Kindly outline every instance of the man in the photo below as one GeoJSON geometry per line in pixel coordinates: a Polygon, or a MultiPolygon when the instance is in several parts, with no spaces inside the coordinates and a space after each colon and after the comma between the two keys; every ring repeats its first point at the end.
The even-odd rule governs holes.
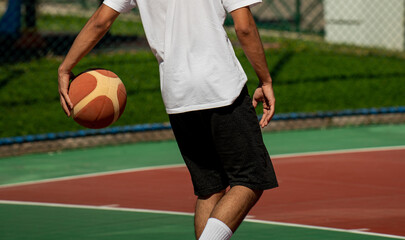
{"type": "Polygon", "coordinates": [[[120,13],[138,7],[149,44],[159,63],[162,95],[180,150],[191,175],[195,192],[198,197],[195,210],[195,233],[197,239],[229,239],[236,230],[244,218],[260,197],[263,190],[277,187],[277,182],[271,162],[261,136],[260,127],[266,127],[274,114],[275,100],[270,76],[261,41],[249,7],[262,1],[260,0],[105,0],[103,5],[93,15],[77,37],[65,59],[59,68],[59,89],[61,105],[69,117],[72,105],[67,92],[71,71],[78,61],[90,51],[108,30],[120,13]],[[223,27],[226,12],[230,12],[234,21],[236,33],[243,49],[259,79],[260,83],[251,101],[245,86],[247,78],[233,51],[232,46],[223,27]],[[263,118],[258,122],[254,108],[259,102],[263,102],[263,118]]]}

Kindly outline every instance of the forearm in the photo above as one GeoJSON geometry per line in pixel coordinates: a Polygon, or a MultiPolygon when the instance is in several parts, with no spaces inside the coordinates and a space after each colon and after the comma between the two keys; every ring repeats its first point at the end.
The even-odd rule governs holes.
{"type": "Polygon", "coordinates": [[[235,21],[235,29],[238,39],[245,54],[255,71],[259,79],[261,84],[271,84],[272,80],[269,71],[265,54],[261,40],[256,25],[252,16],[249,10],[247,14],[245,10],[245,13],[241,16],[234,16],[239,17],[239,21],[235,21]]]}
{"type": "MultiPolygon", "coordinates": [[[[106,14],[106,6],[102,6],[96,11],[83,28],[76,38],[68,53],[59,68],[59,72],[70,72],[74,67],[85,55],[91,51],[100,40],[107,32],[115,19],[118,15],[106,14]]],[[[110,11],[108,8],[107,12],[110,11]]]]}

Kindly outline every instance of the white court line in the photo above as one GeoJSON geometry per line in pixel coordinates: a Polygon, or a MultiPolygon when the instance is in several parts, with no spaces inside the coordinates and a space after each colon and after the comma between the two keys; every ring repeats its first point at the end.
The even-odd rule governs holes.
{"type": "Polygon", "coordinates": [[[333,231],[340,232],[357,234],[362,235],[366,235],[384,237],[398,239],[405,239],[405,237],[404,236],[400,236],[388,234],[375,233],[371,232],[366,232],[355,230],[348,230],[336,228],[314,226],[301,224],[285,223],[281,222],[269,221],[259,220],[249,219],[244,221],[248,222],[275,225],[304,228],[320,230],[333,231]]]}
{"type": "Polygon", "coordinates": [[[369,152],[386,151],[401,150],[405,150],[405,146],[389,146],[387,147],[377,147],[363,148],[351,149],[337,150],[319,151],[302,153],[284,154],[273,155],[271,159],[277,159],[295,157],[311,156],[326,155],[341,154],[356,153],[369,152]]]}
{"type": "MultiPolygon", "coordinates": [[[[152,170],[158,170],[182,167],[186,164],[173,164],[171,165],[164,165],[149,167],[132,168],[132,169],[117,170],[102,172],[86,174],[82,174],[64,177],[51,178],[47,179],[39,180],[28,181],[17,183],[6,184],[0,185],[0,189],[2,188],[20,186],[35,184],[54,182],[59,181],[80,179],[83,178],[97,177],[118,174],[136,172],[152,170]]],[[[319,151],[302,153],[286,154],[271,155],[271,158],[274,160],[293,157],[316,156],[320,155],[339,154],[351,153],[364,152],[389,151],[396,150],[404,150],[405,146],[390,146],[388,147],[383,147],[361,148],[355,149],[339,150],[319,151]]]]}
{"type": "Polygon", "coordinates": [[[4,200],[0,200],[0,204],[17,205],[34,206],[53,207],[70,208],[81,209],[102,210],[113,211],[130,212],[147,213],[166,214],[173,215],[177,215],[194,216],[194,214],[193,213],[181,212],[172,211],[154,210],[143,209],[131,208],[123,208],[119,207],[103,206],[81,205],[70,204],[48,203],[35,202],[25,201],[16,201],[4,200]]]}
{"type": "Polygon", "coordinates": [[[2,188],[20,186],[35,184],[46,183],[61,181],[70,180],[74,180],[83,178],[87,178],[105,176],[119,174],[135,172],[138,172],[152,170],[161,170],[165,169],[176,168],[185,166],[185,164],[174,164],[170,165],[162,165],[150,167],[145,167],[135,168],[129,169],[117,170],[102,172],[86,174],[75,175],[71,176],[63,177],[52,178],[40,180],[28,181],[17,183],[8,184],[0,185],[0,188],[2,188]]]}
{"type": "MultiPolygon", "coordinates": [[[[171,211],[152,210],[144,209],[126,208],[122,208],[102,206],[80,205],[66,204],[44,203],[34,202],[14,201],[0,200],[0,204],[17,205],[34,206],[49,207],[72,208],[79,209],[102,210],[111,211],[132,212],[143,213],[166,214],[172,215],[191,216],[195,215],[192,213],[171,211]]],[[[354,234],[374,236],[390,238],[397,239],[405,239],[405,237],[387,234],[374,233],[370,232],[364,232],[356,230],[348,230],[335,228],[314,226],[301,224],[285,223],[281,222],[269,221],[250,219],[246,219],[243,221],[247,222],[263,224],[274,225],[289,227],[303,228],[310,229],[330,231],[348,233],[354,234]]]]}
{"type": "Polygon", "coordinates": [[[362,228],[358,229],[350,229],[350,231],[357,231],[366,232],[371,230],[368,228],[362,228]]]}

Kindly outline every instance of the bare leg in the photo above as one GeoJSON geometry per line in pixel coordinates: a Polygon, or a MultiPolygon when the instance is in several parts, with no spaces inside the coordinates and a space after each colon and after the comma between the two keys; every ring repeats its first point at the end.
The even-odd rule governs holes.
{"type": "Polygon", "coordinates": [[[215,218],[221,221],[227,225],[234,233],[250,210],[256,203],[261,196],[263,192],[262,190],[259,191],[253,190],[243,186],[234,186],[221,198],[212,211],[210,217],[215,218]]]}
{"type": "Polygon", "coordinates": [[[204,198],[200,197],[197,200],[195,210],[195,215],[194,219],[195,231],[196,239],[199,239],[211,214],[214,208],[222,197],[224,196],[225,192],[225,190],[222,191],[214,194],[204,198]]]}

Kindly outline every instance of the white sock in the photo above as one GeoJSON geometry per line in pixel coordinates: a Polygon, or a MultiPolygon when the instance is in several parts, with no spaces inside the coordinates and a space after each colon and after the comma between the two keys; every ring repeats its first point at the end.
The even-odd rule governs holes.
{"type": "Polygon", "coordinates": [[[229,227],[226,224],[219,220],[215,218],[209,218],[201,236],[200,236],[199,240],[226,240],[230,239],[233,233],[229,227]]]}

